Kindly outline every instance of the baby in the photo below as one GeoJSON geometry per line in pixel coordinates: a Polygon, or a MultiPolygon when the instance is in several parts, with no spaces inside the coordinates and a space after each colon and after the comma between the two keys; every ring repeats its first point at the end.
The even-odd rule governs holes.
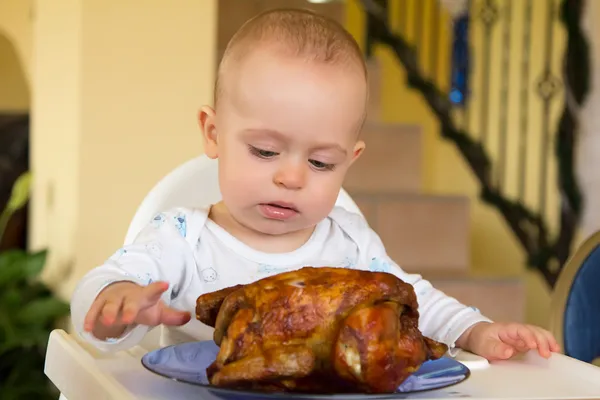
{"type": "Polygon", "coordinates": [[[122,350],[137,344],[152,327],[164,325],[198,338],[204,326],[190,316],[199,295],[305,266],[329,266],[386,271],[413,285],[419,302],[420,328],[424,335],[448,345],[450,349],[463,348],[491,360],[509,358],[517,353],[535,349],[545,358],[560,349],[550,332],[538,327],[515,323],[494,323],[480,313],[437,290],[419,275],[406,273],[388,257],[380,239],[361,216],[334,205],[348,169],[366,148],[359,136],[365,117],[368,92],[365,62],[355,41],[338,23],[305,10],[276,10],[261,14],[247,22],[230,41],[219,68],[213,108],[204,106],[199,113],[199,124],[203,134],[206,156],[219,160],[219,178],[222,202],[202,208],[177,208],[159,213],[137,237],[134,243],[119,250],[102,265],[90,271],[79,284],[72,298],[72,321],[79,334],[100,349],[107,351],[122,350]]]}

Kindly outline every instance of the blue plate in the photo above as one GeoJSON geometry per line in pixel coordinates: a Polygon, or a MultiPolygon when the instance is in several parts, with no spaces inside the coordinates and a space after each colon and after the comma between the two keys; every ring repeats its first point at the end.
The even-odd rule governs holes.
{"type": "Polygon", "coordinates": [[[252,399],[308,399],[312,400],[323,399],[400,399],[411,393],[443,388],[462,382],[469,377],[470,371],[465,365],[451,358],[446,357],[436,360],[425,362],[418,371],[405,380],[395,394],[311,394],[289,393],[268,393],[257,391],[224,388],[210,385],[207,378],[206,369],[216,358],[219,348],[213,341],[204,341],[200,342],[191,342],[162,348],[148,353],[143,356],[141,362],[149,370],[157,374],[174,380],[204,387],[214,395],[220,398],[233,400],[252,399]]]}

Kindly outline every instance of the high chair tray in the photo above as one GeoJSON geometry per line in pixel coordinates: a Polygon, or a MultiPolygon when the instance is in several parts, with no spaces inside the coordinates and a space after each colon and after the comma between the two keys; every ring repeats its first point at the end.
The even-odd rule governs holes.
{"type": "MultiPolygon", "coordinates": [[[[215,400],[219,399],[201,387],[171,380],[148,371],[141,363],[142,356],[153,349],[136,346],[128,351],[111,354],[102,353],[84,344],[62,330],[53,330],[49,339],[45,369],[46,375],[68,400],[123,399],[200,399],[215,400]]],[[[460,352],[456,358],[470,369],[472,375],[463,382],[447,388],[408,395],[412,399],[457,398],[498,399],[583,399],[600,398],[600,368],[556,353],[547,361],[533,352],[508,361],[488,363],[485,359],[466,352],[460,352]]]]}

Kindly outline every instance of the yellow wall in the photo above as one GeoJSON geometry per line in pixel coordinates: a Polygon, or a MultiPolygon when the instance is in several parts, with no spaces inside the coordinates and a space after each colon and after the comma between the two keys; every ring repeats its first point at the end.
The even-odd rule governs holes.
{"type": "Polygon", "coordinates": [[[85,41],[81,57],[82,127],[83,134],[80,139],[80,187],[78,195],[81,215],[77,233],[75,259],[77,271],[73,279],[77,280],[82,272],[102,262],[121,246],[128,224],[144,196],[158,180],[178,165],[203,152],[201,137],[196,120],[197,112],[201,105],[212,100],[215,58],[217,2],[213,0],[187,0],[178,2],[176,6],[167,6],[163,0],[144,1],[144,7],[136,0],[109,2],[105,0],[85,0],[82,18],[82,36],[85,41]]]}
{"type": "Polygon", "coordinates": [[[30,61],[28,49],[30,45],[30,37],[27,32],[27,19],[31,3],[27,0],[7,0],[0,2],[0,112],[19,112],[28,111],[30,104],[28,65],[30,61]],[[14,39],[19,36],[19,40],[14,39]]]}
{"type": "Polygon", "coordinates": [[[18,111],[16,112],[28,111],[29,107],[29,88],[21,65],[14,47],[7,37],[0,35],[0,112],[7,112],[18,111]]]}
{"type": "MultiPolygon", "coordinates": [[[[497,211],[479,201],[479,186],[465,162],[453,144],[441,138],[437,120],[419,93],[407,87],[405,80],[406,74],[394,55],[386,48],[379,46],[375,53],[382,63],[382,119],[387,122],[419,124],[423,127],[424,135],[423,166],[424,188],[427,193],[445,195],[452,194],[467,195],[471,200],[471,252],[472,270],[474,274],[490,276],[523,276],[527,283],[527,320],[532,323],[547,326],[549,314],[549,292],[538,274],[526,271],[524,253],[513,234],[497,211]]],[[[516,154],[517,149],[519,106],[518,100],[521,53],[521,39],[523,32],[523,6],[513,2],[513,23],[511,27],[513,42],[510,58],[510,91],[511,95],[508,116],[508,145],[510,154],[516,154]]],[[[492,57],[489,91],[494,97],[490,102],[490,144],[498,141],[499,112],[498,98],[501,66],[502,31],[499,25],[493,34],[491,48],[492,57]]],[[[529,111],[528,175],[527,180],[532,183],[539,179],[539,161],[536,153],[540,151],[541,113],[541,102],[532,89],[530,93],[531,105],[529,111]]],[[[534,2],[532,33],[531,70],[529,87],[534,89],[542,68],[546,2],[534,2]]],[[[481,43],[482,38],[480,24],[474,24],[472,33],[474,54],[472,111],[470,123],[471,127],[479,127],[478,110],[482,85],[480,75],[482,62],[481,43]]],[[[449,16],[444,14],[439,36],[439,49],[444,52],[438,56],[437,72],[443,77],[449,77],[449,56],[451,33],[449,16]]],[[[356,0],[348,2],[347,27],[364,47],[364,13],[356,0]]],[[[550,164],[548,185],[549,211],[547,219],[552,222],[557,221],[558,199],[555,183],[555,162],[550,164]]],[[[554,26],[553,72],[558,75],[565,36],[561,27],[554,26]]],[[[420,51],[425,73],[431,76],[428,44],[432,43],[427,36],[432,31],[426,26],[423,41],[426,47],[420,51]]],[[[516,195],[516,163],[509,163],[507,189],[509,194],[516,195]]],[[[399,31],[399,0],[391,0],[392,26],[399,31]]],[[[537,210],[537,190],[533,184],[526,193],[527,205],[537,210]]],[[[560,92],[552,107],[553,119],[550,126],[555,127],[562,105],[560,92]]],[[[425,1],[425,16],[434,0],[408,0],[409,15],[415,15],[412,11],[416,1],[425,1]]],[[[440,87],[447,90],[449,80],[441,78],[437,82],[440,87]]],[[[408,39],[413,40],[411,19],[409,17],[408,39]]],[[[497,147],[493,146],[488,149],[493,158],[498,154],[497,147]]],[[[478,7],[480,1],[474,1],[474,7],[478,7]]],[[[550,227],[555,231],[556,225],[550,227]]]]}
{"type": "MultiPolygon", "coordinates": [[[[0,4],[0,38],[7,37],[22,64],[24,80],[31,81],[31,164],[34,174],[30,240],[33,248],[49,247],[50,251],[44,277],[65,297],[69,297],[76,282],[85,272],[102,262],[122,244],[128,224],[143,197],[158,180],[176,166],[203,151],[196,121],[196,112],[201,105],[211,101],[214,78],[217,0],[183,0],[172,8],[160,0],[146,0],[142,8],[137,0],[96,0],[3,0],[0,4]]],[[[22,96],[15,96],[13,100],[27,106],[22,96]]],[[[0,84],[8,77],[0,73],[0,84]]]]}
{"type": "Polygon", "coordinates": [[[31,29],[32,19],[34,15],[33,10],[33,4],[35,0],[2,0],[0,3],[0,36],[5,36],[12,45],[23,69],[23,73],[27,81],[30,81],[32,46],[32,31],[31,29]]]}

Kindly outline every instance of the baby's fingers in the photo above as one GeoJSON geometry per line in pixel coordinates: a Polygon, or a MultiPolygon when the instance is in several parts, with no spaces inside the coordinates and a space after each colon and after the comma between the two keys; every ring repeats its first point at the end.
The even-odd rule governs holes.
{"type": "Polygon", "coordinates": [[[126,298],[123,305],[121,320],[123,324],[129,324],[133,323],[138,315],[140,308],[140,298],[126,298]]]}
{"type": "Polygon", "coordinates": [[[86,315],[84,322],[84,330],[91,333],[93,329],[105,304],[105,300],[98,297],[92,304],[86,315]]]}
{"type": "Polygon", "coordinates": [[[166,282],[159,281],[150,284],[143,288],[143,294],[142,292],[143,299],[147,302],[145,306],[155,305],[160,299],[161,295],[168,289],[170,283],[166,282]]]}
{"type": "Polygon", "coordinates": [[[556,340],[552,333],[544,329],[541,329],[541,332],[545,337],[548,343],[551,352],[560,352],[560,346],[556,340]]]}
{"type": "Polygon", "coordinates": [[[183,325],[190,321],[191,317],[190,312],[183,311],[168,307],[161,302],[160,323],[167,325],[178,326],[183,325]]]}
{"type": "Polygon", "coordinates": [[[123,298],[114,298],[106,301],[101,313],[102,319],[102,323],[106,326],[110,326],[115,322],[120,311],[123,303],[123,298]]]}
{"type": "Polygon", "coordinates": [[[559,346],[558,345],[550,333],[542,329],[538,328],[534,330],[534,332],[538,346],[538,351],[541,356],[547,358],[551,356],[551,352],[556,350],[553,349],[559,346]]]}
{"type": "Polygon", "coordinates": [[[535,349],[537,346],[537,339],[535,335],[530,327],[526,325],[515,325],[514,329],[511,333],[511,337],[517,337],[523,341],[525,345],[529,349],[535,349]]]}
{"type": "Polygon", "coordinates": [[[549,340],[550,346],[551,351],[557,353],[561,351],[561,347],[553,336],[549,333],[548,333],[550,336],[549,340]]]}
{"type": "Polygon", "coordinates": [[[529,346],[525,342],[524,340],[519,337],[515,334],[516,338],[509,334],[509,332],[502,330],[498,334],[501,341],[513,347],[520,352],[525,352],[529,350],[529,346]]]}

